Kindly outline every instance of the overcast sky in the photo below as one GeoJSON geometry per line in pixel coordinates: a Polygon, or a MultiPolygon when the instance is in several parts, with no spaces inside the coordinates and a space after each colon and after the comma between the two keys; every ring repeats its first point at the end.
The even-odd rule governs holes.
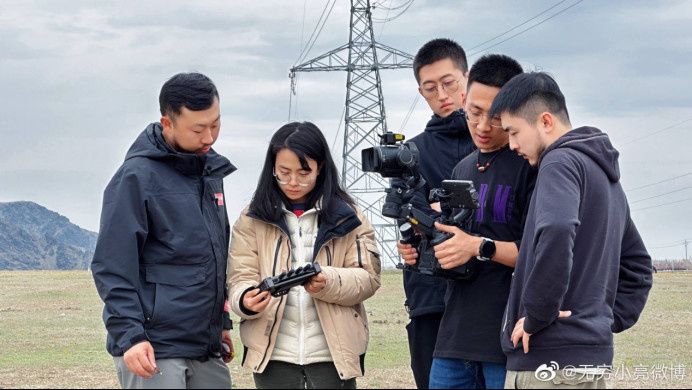
{"type": "MultiPolygon", "coordinates": [[[[225,180],[229,216],[232,222],[251,198],[270,136],[289,119],[289,69],[294,65],[329,0],[197,1],[0,1],[0,202],[25,200],[37,202],[89,230],[98,231],[103,189],[116,171],[135,137],[150,123],[159,119],[157,98],[162,84],[175,73],[194,70],[207,74],[216,84],[221,94],[222,132],[214,149],[227,157],[240,169],[225,180]]],[[[688,1],[490,0],[416,0],[404,14],[386,24],[374,24],[378,41],[411,54],[431,38],[449,37],[466,47],[471,64],[483,53],[502,53],[514,57],[528,70],[542,69],[554,75],[564,91],[574,126],[591,125],[606,131],[621,154],[622,183],[628,194],[635,221],[654,258],[683,258],[682,239],[692,239],[692,77],[692,2],[688,1]]],[[[341,162],[343,129],[336,136],[345,98],[345,73],[300,73],[291,119],[314,121],[335,144],[334,155],[341,162]]],[[[411,70],[388,70],[381,73],[389,129],[413,136],[422,130],[431,113],[421,98],[403,130],[403,122],[416,96],[417,87],[411,70]]],[[[312,58],[348,42],[349,1],[339,0],[307,58],[312,58]]],[[[402,10],[375,9],[375,18],[393,18],[402,10]]],[[[395,9],[409,0],[377,0],[381,4],[395,9]]]]}

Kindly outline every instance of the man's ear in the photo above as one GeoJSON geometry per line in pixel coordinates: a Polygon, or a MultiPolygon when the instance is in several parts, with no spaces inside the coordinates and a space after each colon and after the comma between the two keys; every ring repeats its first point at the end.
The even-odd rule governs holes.
{"type": "Polygon", "coordinates": [[[547,112],[543,112],[539,117],[538,123],[539,127],[543,132],[547,134],[551,134],[555,127],[555,119],[551,113],[547,112]]]}
{"type": "Polygon", "coordinates": [[[168,116],[165,116],[161,117],[160,121],[163,127],[163,130],[167,132],[170,132],[172,127],[172,121],[168,116]]]}

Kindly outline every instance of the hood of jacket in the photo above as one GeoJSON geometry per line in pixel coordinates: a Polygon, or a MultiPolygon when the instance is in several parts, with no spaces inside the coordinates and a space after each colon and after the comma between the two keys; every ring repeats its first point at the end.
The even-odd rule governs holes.
{"type": "Polygon", "coordinates": [[[165,140],[162,134],[162,125],[158,122],[150,124],[138,137],[127,152],[125,161],[137,157],[143,157],[162,161],[172,165],[183,174],[191,176],[200,176],[203,172],[208,176],[213,176],[224,177],[234,172],[237,168],[231,164],[227,158],[218,154],[212,148],[208,153],[201,155],[177,152],[172,149],[165,140]]]}
{"type": "Polygon", "coordinates": [[[619,181],[620,177],[619,162],[618,164],[619,153],[612,144],[607,134],[594,127],[579,127],[568,132],[547,148],[539,159],[539,166],[547,154],[551,151],[557,149],[571,149],[576,150],[586,155],[598,164],[600,168],[604,171],[610,181],[614,183],[619,181]]]}
{"type": "Polygon", "coordinates": [[[427,132],[443,133],[451,135],[456,135],[470,138],[470,134],[466,125],[466,121],[463,109],[452,112],[449,116],[443,118],[436,114],[433,115],[427,124],[425,130],[427,132]]]}

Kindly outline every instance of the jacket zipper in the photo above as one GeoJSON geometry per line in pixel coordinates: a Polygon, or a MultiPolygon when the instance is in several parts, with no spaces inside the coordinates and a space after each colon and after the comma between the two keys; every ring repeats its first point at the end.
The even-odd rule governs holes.
{"type": "MultiPolygon", "coordinates": [[[[274,316],[274,322],[268,336],[268,344],[265,350],[264,355],[259,365],[254,369],[256,370],[261,367],[266,359],[268,351],[271,345],[271,338],[275,328],[276,324],[276,318],[283,302],[285,296],[280,297],[280,302],[277,307],[276,312],[274,316]]],[[[283,236],[280,236],[276,247],[273,267],[272,272],[272,276],[276,276],[276,266],[278,262],[278,257],[279,251],[283,236]]]]}
{"type": "Polygon", "coordinates": [[[356,240],[358,256],[358,263],[360,268],[363,268],[362,262],[361,251],[361,247],[360,240],[357,238],[356,240]]]}
{"type": "Polygon", "coordinates": [[[299,365],[303,365],[304,361],[305,347],[304,348],[305,340],[305,318],[304,305],[305,297],[302,289],[299,289],[299,312],[300,322],[299,345],[299,349],[298,353],[299,359],[299,365]]]}

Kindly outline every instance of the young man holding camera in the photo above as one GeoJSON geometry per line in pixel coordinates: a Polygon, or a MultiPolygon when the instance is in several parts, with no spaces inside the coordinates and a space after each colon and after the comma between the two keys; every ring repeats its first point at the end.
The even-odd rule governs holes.
{"type": "MultiPolygon", "coordinates": [[[[455,165],[475,149],[462,110],[466,88],[468,68],[465,52],[456,42],[448,39],[435,39],[425,44],[416,55],[413,66],[416,79],[419,85],[419,91],[434,113],[424,132],[411,139],[420,151],[420,170],[427,183],[415,195],[411,202],[415,207],[432,215],[437,215],[428,202],[428,194],[431,188],[439,188],[443,179],[449,178],[455,165]]],[[[411,365],[417,387],[421,389],[427,389],[429,376],[438,329],[444,310],[444,294],[447,286],[443,279],[404,271],[404,288],[406,295],[406,307],[411,320],[407,327],[411,357],[411,365]]]]}
{"type": "MultiPolygon", "coordinates": [[[[499,340],[503,315],[509,293],[513,271],[523,230],[524,217],[532,193],[535,173],[529,165],[509,149],[509,140],[498,118],[489,116],[491,105],[500,88],[514,76],[522,73],[522,67],[510,57],[499,55],[486,55],[478,60],[470,71],[464,109],[471,135],[478,149],[459,163],[450,176],[454,180],[472,180],[479,195],[480,208],[475,211],[467,230],[475,235],[470,235],[455,227],[436,223],[436,227],[443,232],[454,233],[453,237],[434,247],[435,255],[443,269],[451,269],[465,264],[471,268],[474,276],[467,280],[451,280],[447,282],[446,307],[439,330],[430,377],[430,388],[503,388],[505,380],[505,359],[499,340]]],[[[417,256],[416,250],[407,245],[399,244],[399,250],[408,264],[415,264],[417,256]]]]}

